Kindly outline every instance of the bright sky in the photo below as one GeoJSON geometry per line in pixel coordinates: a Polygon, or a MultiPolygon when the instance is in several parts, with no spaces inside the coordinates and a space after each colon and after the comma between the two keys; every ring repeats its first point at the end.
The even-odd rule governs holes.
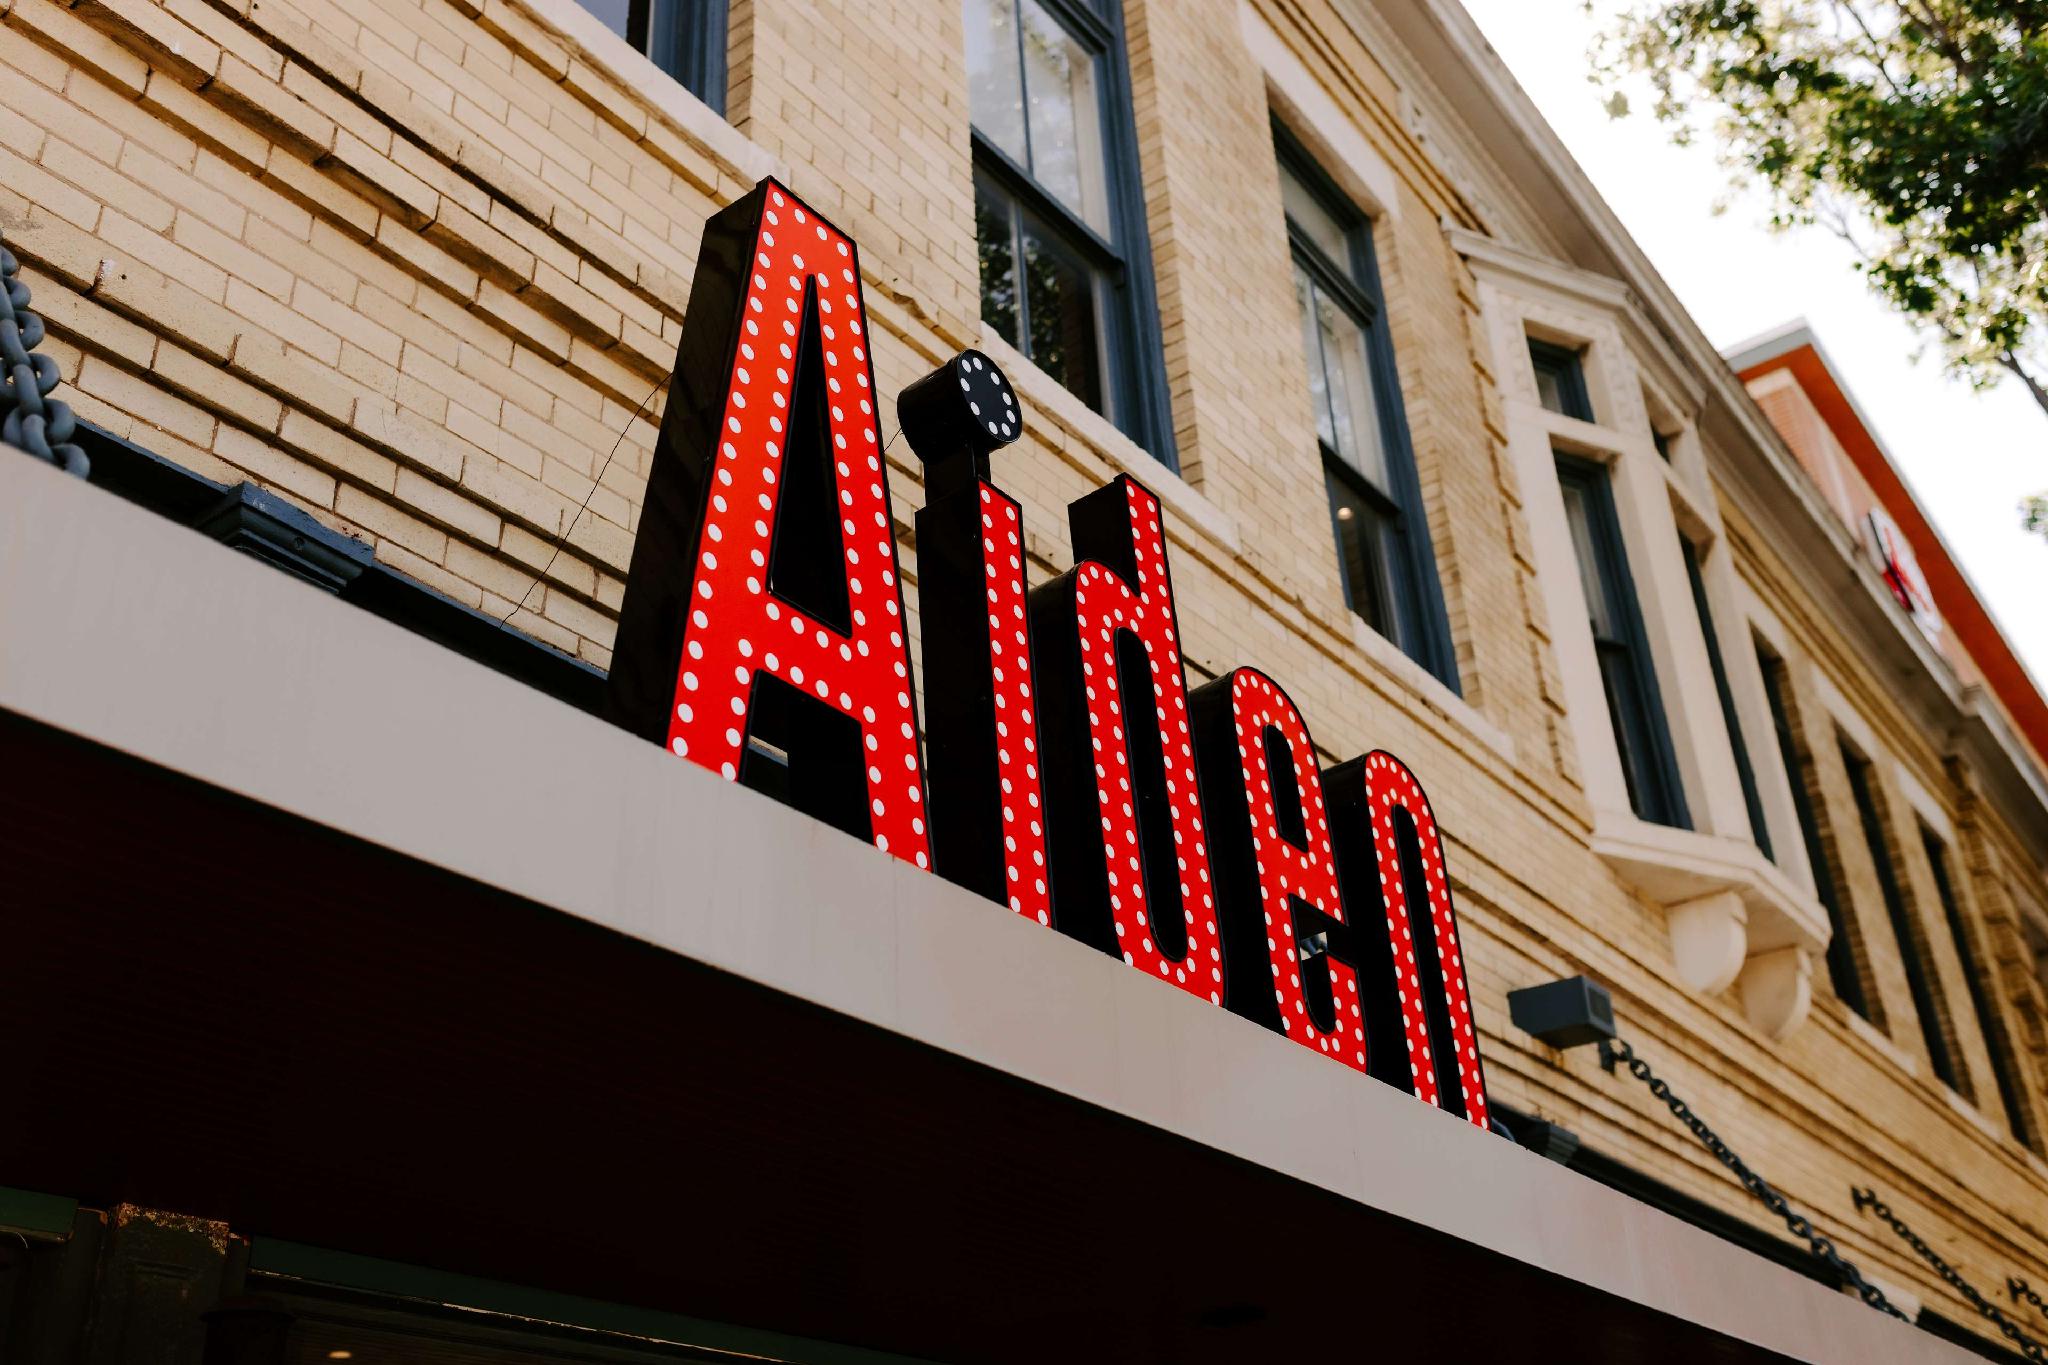
{"type": "MultiPolygon", "coordinates": [[[[2048,687],[2048,541],[2021,530],[2016,505],[2023,495],[2048,489],[2048,419],[2013,381],[1981,394],[1943,375],[1933,347],[1916,365],[1911,357],[1922,344],[1916,332],[1869,293],[1846,248],[1822,229],[1771,233],[1762,199],[1743,196],[1718,218],[1711,210],[1730,184],[1709,140],[1681,149],[1647,113],[1611,121],[1601,106],[1602,92],[1587,81],[1587,48],[1600,16],[1619,8],[1615,0],[1594,0],[1595,17],[1587,17],[1578,0],[1463,0],[1467,8],[1536,104],[1715,346],[1726,348],[1803,314],[1913,489],[2038,682],[2048,687]]],[[[1639,111],[1649,104],[1640,88],[1630,92],[1639,111]]]]}

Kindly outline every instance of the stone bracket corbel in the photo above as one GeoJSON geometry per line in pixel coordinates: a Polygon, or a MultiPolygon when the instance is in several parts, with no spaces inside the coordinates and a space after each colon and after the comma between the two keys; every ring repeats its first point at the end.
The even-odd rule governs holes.
{"type": "Polygon", "coordinates": [[[1752,1024],[1773,1041],[1782,1040],[1806,1020],[1812,1001],[1812,953],[1802,946],[1787,946],[1760,952],[1748,958],[1737,981],[1744,1012],[1752,1024]]]}
{"type": "Polygon", "coordinates": [[[1677,975],[1683,984],[1700,994],[1717,995],[1728,989],[1742,972],[1747,954],[1747,907],[1735,890],[1721,890],[1667,907],[1666,918],[1677,975]]]}
{"type": "Polygon", "coordinates": [[[1734,987],[1749,1022],[1773,1041],[1782,1040],[1806,1020],[1811,1004],[1812,955],[1807,948],[1794,944],[1751,951],[1747,907],[1737,891],[1723,889],[1667,908],[1667,923],[1678,977],[1688,987],[1706,995],[1718,995],[1734,987]]]}
{"type": "Polygon", "coordinates": [[[1734,989],[1749,1023],[1775,1042],[1802,1025],[1810,1012],[1813,955],[1825,946],[1828,926],[1824,909],[1746,842],[1647,825],[1630,817],[1608,816],[1595,831],[1594,848],[1637,893],[1664,910],[1675,976],[1688,990],[1714,997],[1734,989]]]}

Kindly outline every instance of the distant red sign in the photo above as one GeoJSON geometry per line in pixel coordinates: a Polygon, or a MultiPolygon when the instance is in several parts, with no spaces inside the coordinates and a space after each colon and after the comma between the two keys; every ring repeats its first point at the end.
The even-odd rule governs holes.
{"type": "Polygon", "coordinates": [[[1891,517],[1881,509],[1873,507],[1867,515],[1866,523],[1870,538],[1872,555],[1893,595],[1929,638],[1938,637],[1942,624],[1931,590],[1905,537],[1891,517]]]}

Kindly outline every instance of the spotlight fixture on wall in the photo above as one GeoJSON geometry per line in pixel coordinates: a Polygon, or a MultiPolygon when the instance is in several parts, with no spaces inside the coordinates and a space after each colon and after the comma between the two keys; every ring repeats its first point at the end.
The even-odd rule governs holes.
{"type": "Polygon", "coordinates": [[[1610,992],[1603,986],[1582,975],[1510,992],[1508,998],[1511,1020],[1518,1027],[1552,1047],[1564,1049],[1610,1040],[1617,1036],[1610,992]]]}

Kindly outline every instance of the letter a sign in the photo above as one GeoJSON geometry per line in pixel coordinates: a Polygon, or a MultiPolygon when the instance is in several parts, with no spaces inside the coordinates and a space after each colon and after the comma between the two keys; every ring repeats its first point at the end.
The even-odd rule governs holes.
{"type": "Polygon", "coordinates": [[[892,518],[855,244],[770,179],[708,223],[632,563],[631,582],[669,590],[628,594],[620,626],[611,695],[621,723],[731,781],[766,752],[786,761],[792,803],[920,867],[929,867],[930,850],[892,518]]]}

